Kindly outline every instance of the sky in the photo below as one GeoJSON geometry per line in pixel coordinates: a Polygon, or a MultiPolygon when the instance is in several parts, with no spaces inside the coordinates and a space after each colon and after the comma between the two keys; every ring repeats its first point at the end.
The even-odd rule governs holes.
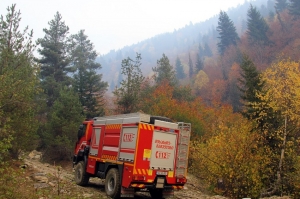
{"type": "Polygon", "coordinates": [[[7,7],[16,4],[16,9],[21,11],[21,17],[20,28],[27,26],[34,31],[34,40],[44,37],[43,27],[49,29],[48,22],[52,20],[57,11],[62,15],[62,19],[69,28],[69,34],[75,34],[84,29],[87,36],[94,45],[94,48],[99,55],[103,55],[114,49],[117,50],[163,33],[170,32],[181,28],[190,23],[198,23],[218,14],[221,10],[226,11],[230,8],[244,3],[245,0],[84,0],[86,1],[78,0],[0,0],[0,15],[6,16],[7,12],[7,7]]]}

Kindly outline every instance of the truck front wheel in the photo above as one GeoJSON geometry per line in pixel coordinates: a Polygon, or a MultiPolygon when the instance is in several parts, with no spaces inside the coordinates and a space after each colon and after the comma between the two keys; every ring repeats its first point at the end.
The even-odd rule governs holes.
{"type": "Polygon", "coordinates": [[[89,177],[90,177],[88,173],[86,173],[84,161],[81,161],[77,163],[75,167],[75,180],[76,184],[81,186],[85,186],[87,185],[89,181],[89,177]]]}
{"type": "Polygon", "coordinates": [[[120,192],[121,188],[119,172],[118,169],[114,168],[111,168],[108,172],[105,179],[105,190],[107,195],[112,198],[115,199],[120,197],[120,192]]]}

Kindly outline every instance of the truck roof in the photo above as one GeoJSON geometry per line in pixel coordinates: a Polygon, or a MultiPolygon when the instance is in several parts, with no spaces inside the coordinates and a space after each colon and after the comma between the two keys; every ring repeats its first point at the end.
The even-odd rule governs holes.
{"type": "Polygon", "coordinates": [[[166,117],[158,116],[151,116],[151,115],[139,112],[135,112],[137,113],[124,114],[107,116],[100,117],[96,117],[92,120],[94,120],[94,124],[119,124],[132,123],[143,122],[151,124],[154,124],[155,120],[159,120],[167,122],[172,122],[172,120],[166,117]]]}

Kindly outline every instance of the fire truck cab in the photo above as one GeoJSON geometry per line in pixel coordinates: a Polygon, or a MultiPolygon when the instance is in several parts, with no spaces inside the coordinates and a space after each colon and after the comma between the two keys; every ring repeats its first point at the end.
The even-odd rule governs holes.
{"type": "Polygon", "coordinates": [[[173,195],[175,189],[182,189],[187,180],[187,168],[191,127],[191,123],[173,122],[168,118],[157,116],[153,116],[142,113],[133,113],[131,114],[125,114],[95,118],[90,121],[84,121],[80,126],[78,132],[78,140],[75,147],[73,159],[73,166],[75,170],[75,182],[79,185],[84,186],[88,184],[90,177],[98,177],[105,180],[105,190],[107,195],[112,198],[127,197],[134,197],[134,193],[138,191],[149,191],[153,198],[166,198],[173,195]]]}

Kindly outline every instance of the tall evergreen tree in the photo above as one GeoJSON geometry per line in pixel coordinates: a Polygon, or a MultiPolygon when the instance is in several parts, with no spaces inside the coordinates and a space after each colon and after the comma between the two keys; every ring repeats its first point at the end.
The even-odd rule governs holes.
{"type": "Polygon", "coordinates": [[[119,73],[118,76],[117,83],[117,87],[120,87],[121,83],[123,79],[123,77],[122,73],[119,73]]]}
{"type": "Polygon", "coordinates": [[[165,81],[167,81],[171,84],[169,85],[173,85],[173,86],[177,84],[176,76],[176,72],[174,70],[172,64],[171,66],[168,57],[164,54],[163,53],[161,60],[160,58],[157,62],[157,67],[153,68],[152,69],[155,74],[154,78],[156,83],[156,84],[160,84],[165,81]]]}
{"type": "Polygon", "coordinates": [[[211,57],[213,54],[208,44],[209,43],[205,43],[204,50],[204,56],[211,57]]]}
{"type": "Polygon", "coordinates": [[[134,112],[139,110],[139,106],[141,94],[141,85],[145,78],[143,76],[140,68],[141,64],[141,55],[138,53],[136,53],[136,61],[132,60],[129,56],[127,59],[123,59],[122,61],[122,65],[121,67],[122,73],[125,77],[121,82],[121,83],[120,87],[115,89],[116,90],[112,93],[116,96],[119,112],[124,113],[129,113],[134,112]]]}
{"type": "Polygon", "coordinates": [[[68,72],[72,72],[72,68],[69,66],[70,60],[67,53],[67,38],[69,29],[62,20],[62,17],[58,11],[54,17],[54,19],[49,22],[49,29],[44,28],[43,30],[45,34],[44,38],[37,39],[41,47],[37,50],[40,53],[41,57],[38,61],[41,65],[41,75],[42,85],[45,92],[47,96],[47,103],[48,107],[51,107],[56,98],[59,96],[59,91],[62,86],[71,84],[71,79],[68,75],[68,72]]]}
{"type": "Polygon", "coordinates": [[[7,14],[4,18],[1,14],[0,23],[0,161],[2,162],[8,151],[15,158],[17,157],[20,150],[31,150],[36,147],[37,139],[36,131],[38,126],[38,122],[36,117],[39,106],[35,100],[40,91],[39,79],[36,74],[38,67],[34,60],[33,52],[35,48],[35,46],[32,41],[33,32],[26,27],[23,31],[20,30],[21,12],[16,10],[16,6],[14,3],[12,6],[7,8],[7,14]]]}
{"type": "Polygon", "coordinates": [[[194,68],[192,60],[190,56],[190,52],[189,54],[189,59],[188,63],[189,69],[189,78],[193,78],[192,77],[194,73],[194,68]]]}
{"type": "Polygon", "coordinates": [[[287,0],[275,0],[275,7],[276,11],[280,12],[287,8],[288,6],[287,0]]]}
{"type": "Polygon", "coordinates": [[[204,66],[204,62],[203,61],[199,55],[198,53],[197,55],[195,67],[196,71],[195,69],[195,73],[198,74],[199,71],[202,70],[203,70],[204,66]]]}
{"type": "Polygon", "coordinates": [[[252,6],[252,4],[250,4],[250,8],[248,10],[248,14],[247,12],[248,17],[247,22],[248,30],[247,32],[248,36],[248,40],[250,44],[260,44],[264,45],[269,43],[268,37],[267,36],[267,32],[269,28],[266,22],[257,9],[257,8],[252,6]]]}
{"type": "Polygon", "coordinates": [[[295,17],[295,18],[299,18],[300,16],[300,1],[298,0],[290,0],[290,3],[288,9],[289,9],[289,13],[295,17]]]}
{"type": "Polygon", "coordinates": [[[110,85],[109,86],[109,90],[112,91],[115,89],[115,83],[113,79],[112,78],[110,85]]]}
{"type": "Polygon", "coordinates": [[[243,55],[243,57],[241,65],[242,72],[241,73],[241,79],[239,79],[241,86],[239,89],[241,92],[241,98],[245,109],[243,113],[245,117],[249,119],[253,119],[257,118],[259,113],[258,113],[256,109],[253,105],[255,102],[260,103],[262,101],[258,98],[257,93],[262,93],[264,85],[264,82],[261,82],[260,78],[260,74],[256,68],[254,64],[247,55],[243,55]]]}
{"type": "Polygon", "coordinates": [[[231,45],[236,45],[238,40],[239,40],[238,33],[237,35],[236,29],[232,21],[228,16],[226,12],[220,11],[219,19],[218,23],[217,30],[219,33],[219,37],[218,37],[220,41],[218,42],[219,52],[222,56],[223,55],[227,47],[228,47],[231,45]]]}
{"type": "Polygon", "coordinates": [[[179,79],[184,79],[186,75],[184,72],[182,63],[181,62],[179,58],[180,57],[177,57],[176,62],[175,66],[176,64],[176,77],[179,79]]]}
{"type": "Polygon", "coordinates": [[[103,96],[107,88],[108,84],[102,81],[102,74],[96,74],[101,69],[101,65],[95,62],[97,54],[92,43],[88,39],[87,35],[84,34],[84,30],[80,30],[78,34],[70,36],[72,41],[71,48],[71,64],[76,72],[74,76],[75,83],[74,86],[76,92],[78,93],[81,104],[84,108],[84,114],[87,118],[91,118],[104,115],[104,107],[103,109],[104,101],[103,96]]]}
{"type": "Polygon", "coordinates": [[[200,45],[202,44],[199,44],[198,49],[198,53],[199,57],[202,57],[200,58],[204,57],[204,48],[200,45]]]}

